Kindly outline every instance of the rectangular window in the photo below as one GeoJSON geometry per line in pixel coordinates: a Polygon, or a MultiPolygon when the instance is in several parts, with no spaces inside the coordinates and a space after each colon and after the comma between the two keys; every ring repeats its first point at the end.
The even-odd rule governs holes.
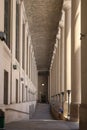
{"type": "Polygon", "coordinates": [[[4,31],[6,35],[6,43],[9,48],[10,48],[10,22],[11,10],[10,11],[11,7],[11,1],[9,0],[5,0],[4,5],[4,31]]]}
{"type": "Polygon", "coordinates": [[[16,50],[15,48],[16,52],[15,51],[16,55],[16,58],[19,62],[19,20],[20,16],[19,18],[20,14],[19,15],[20,11],[19,13],[20,5],[20,4],[16,2],[16,50]]]}
{"type": "Polygon", "coordinates": [[[29,101],[31,101],[30,98],[30,89],[29,92],[29,101]]]}
{"type": "Polygon", "coordinates": [[[24,102],[24,84],[22,84],[22,102],[24,102]]]}
{"type": "Polygon", "coordinates": [[[26,58],[26,73],[28,76],[28,35],[27,37],[27,46],[26,55],[27,53],[26,58]]]}
{"type": "Polygon", "coordinates": [[[16,79],[16,103],[18,103],[18,79],[16,79]]]}
{"type": "Polygon", "coordinates": [[[4,72],[4,104],[6,104],[7,106],[8,102],[8,73],[5,69],[4,72]]]}
{"type": "Polygon", "coordinates": [[[30,77],[30,68],[31,70],[30,65],[30,61],[31,57],[30,59],[31,54],[30,45],[29,48],[29,79],[30,77]]]}
{"type": "Polygon", "coordinates": [[[28,101],[28,86],[26,86],[26,101],[28,101]]]}
{"type": "Polygon", "coordinates": [[[24,69],[25,56],[25,24],[23,24],[23,28],[22,31],[23,29],[22,34],[22,68],[24,69]]]}

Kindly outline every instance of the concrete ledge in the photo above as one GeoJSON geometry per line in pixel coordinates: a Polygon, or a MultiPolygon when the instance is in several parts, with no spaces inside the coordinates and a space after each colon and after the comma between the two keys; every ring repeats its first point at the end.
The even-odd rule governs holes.
{"type": "Polygon", "coordinates": [[[80,107],[80,130],[87,130],[87,104],[81,104],[80,107]]]}
{"type": "Polygon", "coordinates": [[[27,119],[29,120],[32,116],[35,111],[36,106],[36,102],[23,102],[25,103],[11,104],[4,106],[5,108],[5,122],[7,123],[11,122],[16,121],[27,119]]]}

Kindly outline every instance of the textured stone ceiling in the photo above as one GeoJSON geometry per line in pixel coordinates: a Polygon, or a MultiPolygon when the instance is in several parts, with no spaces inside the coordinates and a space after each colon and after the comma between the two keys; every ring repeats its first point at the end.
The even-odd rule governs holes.
{"type": "Polygon", "coordinates": [[[63,2],[63,0],[24,0],[25,2],[25,6],[29,22],[29,26],[31,35],[32,42],[34,49],[35,56],[38,70],[49,70],[50,64],[51,59],[55,42],[56,38],[56,36],[58,29],[58,23],[60,19],[61,15],[61,10],[63,2]]]}

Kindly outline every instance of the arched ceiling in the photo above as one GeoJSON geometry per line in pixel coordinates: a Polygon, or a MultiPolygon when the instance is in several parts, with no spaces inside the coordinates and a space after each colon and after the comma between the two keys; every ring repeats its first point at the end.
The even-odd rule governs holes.
{"type": "Polygon", "coordinates": [[[54,46],[56,39],[56,35],[58,31],[58,24],[61,17],[61,10],[63,2],[63,0],[24,0],[29,23],[29,27],[31,35],[31,38],[34,50],[37,66],[38,70],[45,71],[49,70],[51,59],[54,47],[54,46]]]}

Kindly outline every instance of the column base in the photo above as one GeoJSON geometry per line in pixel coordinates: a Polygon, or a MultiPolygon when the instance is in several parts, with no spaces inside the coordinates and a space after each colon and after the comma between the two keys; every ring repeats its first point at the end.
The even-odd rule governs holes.
{"type": "Polygon", "coordinates": [[[66,120],[68,117],[68,101],[65,101],[64,104],[64,110],[63,115],[66,120]]]}
{"type": "Polygon", "coordinates": [[[80,104],[77,104],[71,103],[70,110],[70,120],[76,122],[80,121],[79,120],[79,110],[80,104]]]}
{"type": "Polygon", "coordinates": [[[87,128],[87,104],[81,104],[80,109],[80,130],[86,130],[87,128]]]}

